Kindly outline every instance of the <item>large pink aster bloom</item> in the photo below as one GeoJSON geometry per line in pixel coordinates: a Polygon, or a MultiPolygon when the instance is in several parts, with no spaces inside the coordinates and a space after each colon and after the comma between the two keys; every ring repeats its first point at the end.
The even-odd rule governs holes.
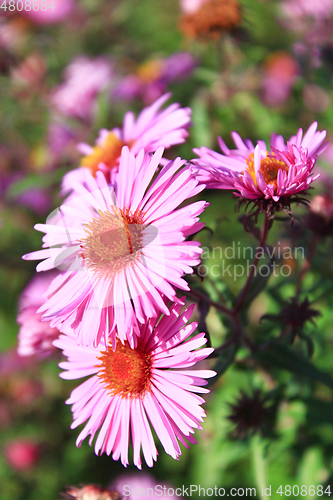
{"type": "Polygon", "coordinates": [[[73,420],[72,429],[88,421],[77,439],[77,447],[90,434],[90,446],[96,433],[100,429],[95,445],[96,454],[112,454],[114,460],[120,459],[124,466],[128,465],[128,451],[131,432],[133,448],[133,463],[141,469],[141,447],[147,464],[150,468],[158,456],[151,429],[152,426],[166,453],[177,459],[181,453],[178,441],[188,448],[187,441],[195,444],[194,429],[199,429],[205,413],[200,405],[205,401],[195,393],[206,393],[210,391],[202,387],[208,383],[205,379],[216,375],[212,370],[188,370],[197,362],[207,357],[214,350],[210,348],[197,349],[207,342],[202,332],[189,339],[196,327],[196,323],[185,325],[191,316],[194,305],[190,307],[180,316],[181,302],[170,307],[169,316],[164,316],[159,322],[155,319],[147,321],[141,328],[137,347],[132,349],[127,342],[123,344],[118,343],[115,352],[110,345],[106,349],[104,343],[88,348],[76,344],[76,335],[68,330],[53,343],[62,350],[69,361],[60,363],[60,367],[66,370],[60,376],[66,379],[74,379],[91,376],[74,390],[66,404],[72,404],[73,420]]]}
{"type": "Polygon", "coordinates": [[[52,281],[58,273],[54,271],[51,271],[34,277],[22,293],[19,300],[19,312],[17,320],[20,326],[18,337],[18,354],[21,356],[30,356],[35,355],[41,359],[48,357],[55,349],[52,343],[59,335],[59,330],[50,326],[48,322],[41,322],[42,313],[36,311],[44,304],[47,299],[46,293],[52,281]]]}
{"type": "Polygon", "coordinates": [[[250,199],[271,199],[276,202],[282,197],[288,197],[307,189],[318,176],[312,176],[312,171],[319,153],[328,145],[323,143],[327,131],[317,132],[317,123],[314,122],[303,137],[303,132],[300,127],[296,136],[292,136],[285,145],[283,137],[272,134],[269,151],[264,141],[258,141],[256,147],[248,138],[244,142],[236,132],[231,133],[237,149],[231,150],[226,146],[223,140],[219,137],[219,144],[223,155],[205,147],[193,150],[200,158],[192,160],[195,165],[194,169],[198,174],[200,180],[205,183],[207,188],[226,189],[235,189],[234,195],[250,199]]]}
{"type": "Polygon", "coordinates": [[[74,193],[49,220],[48,224],[37,224],[35,228],[46,233],[43,239],[45,249],[26,255],[25,259],[46,259],[36,267],[38,272],[57,267],[65,272],[55,279],[48,293],[53,294],[40,310],[44,313],[43,318],[59,329],[72,326],[78,335],[78,342],[88,346],[92,344],[98,345],[102,335],[112,333],[111,342],[115,341],[115,327],[119,338],[134,343],[133,332],[137,327],[136,323],[158,315],[162,312],[169,314],[164,299],[175,300],[175,287],[188,290],[188,286],[182,275],[193,272],[192,266],[199,264],[199,257],[202,252],[197,242],[185,240],[186,236],[191,235],[203,227],[197,216],[205,209],[206,202],[200,201],[175,210],[182,203],[202,190],[189,166],[182,168],[185,162],[179,158],[162,167],[156,178],[151,182],[163,153],[162,147],[151,157],[142,151],[136,156],[125,146],[122,151],[117,182],[114,186],[108,185],[102,172],[98,171],[95,178],[86,170],[84,184],[74,183],[74,193]]]}
{"type": "Polygon", "coordinates": [[[191,108],[181,108],[178,103],[173,103],[161,111],[161,106],[169,99],[171,94],[167,93],[150,106],[143,109],[135,120],[134,112],[129,111],[125,114],[122,128],[115,128],[111,130],[102,129],[94,147],[84,143],[78,144],[78,149],[84,156],[81,161],[81,168],[72,170],[64,176],[62,187],[63,193],[70,192],[74,181],[80,182],[84,176],[84,169],[89,169],[94,176],[98,170],[103,171],[109,181],[113,181],[118,170],[122,147],[127,145],[135,155],[143,148],[147,153],[153,153],[161,146],[167,148],[184,142],[188,136],[188,128],[190,124],[191,108]]]}

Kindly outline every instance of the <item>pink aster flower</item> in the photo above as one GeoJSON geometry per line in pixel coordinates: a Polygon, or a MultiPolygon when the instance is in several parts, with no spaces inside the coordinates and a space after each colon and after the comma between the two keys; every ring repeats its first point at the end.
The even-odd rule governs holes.
{"type": "Polygon", "coordinates": [[[94,147],[84,143],[78,144],[78,149],[84,156],[81,161],[81,168],[72,170],[64,176],[62,185],[63,193],[71,191],[74,181],[80,181],[84,176],[84,168],[89,169],[94,176],[98,170],[103,171],[108,180],[113,181],[118,169],[122,147],[127,145],[135,155],[143,148],[147,153],[154,153],[161,146],[167,148],[184,142],[188,136],[187,128],[190,126],[191,108],[181,108],[178,103],[173,103],[163,110],[159,109],[170,97],[169,93],[161,97],[150,106],[143,109],[136,119],[132,111],[127,112],[124,117],[122,129],[116,128],[110,130],[102,129],[94,147]]]}
{"type": "Polygon", "coordinates": [[[40,358],[43,359],[50,355],[55,349],[52,343],[59,335],[59,330],[50,326],[48,322],[41,322],[42,313],[36,311],[44,304],[47,299],[46,293],[52,281],[58,273],[53,271],[45,274],[35,276],[22,293],[19,300],[19,312],[17,320],[20,326],[18,337],[18,354],[21,356],[27,356],[36,355],[40,358]]]}
{"type": "Polygon", "coordinates": [[[98,95],[108,87],[113,76],[112,68],[110,62],[101,57],[93,59],[81,56],[73,60],[71,64],[65,69],[65,81],[52,91],[51,100],[54,107],[61,113],[67,116],[81,119],[85,121],[91,121],[96,110],[98,95]]]}
{"type": "Polygon", "coordinates": [[[77,447],[90,434],[90,446],[96,433],[100,429],[95,445],[95,454],[107,453],[116,461],[120,458],[123,465],[128,466],[128,453],[130,434],[133,446],[133,462],[141,470],[141,447],[146,464],[151,467],[158,456],[151,429],[152,426],[166,453],[177,459],[181,453],[178,441],[188,448],[187,441],[195,444],[194,429],[199,429],[205,413],[200,405],[205,401],[195,393],[206,393],[210,391],[202,387],[208,383],[205,379],[216,375],[212,370],[188,370],[197,362],[207,357],[214,350],[210,348],[197,349],[207,343],[204,334],[200,333],[189,339],[196,327],[196,323],[185,325],[191,316],[194,305],[190,307],[180,316],[181,302],[170,307],[169,315],[157,321],[157,318],[148,321],[141,327],[136,348],[132,349],[128,343],[118,343],[115,352],[110,345],[105,347],[104,343],[88,348],[77,345],[75,333],[68,331],[53,343],[62,350],[69,361],[60,363],[60,367],[66,370],[60,376],[66,379],[74,379],[91,376],[74,390],[66,404],[72,404],[73,420],[72,429],[89,420],[77,438],[77,447]]]}
{"type": "Polygon", "coordinates": [[[201,181],[205,183],[207,188],[228,189],[234,189],[236,196],[252,199],[271,199],[276,202],[282,197],[288,197],[307,189],[318,176],[312,176],[312,171],[318,155],[327,146],[323,142],[327,131],[316,131],[318,123],[314,122],[303,137],[303,132],[300,127],[296,136],[292,136],[285,145],[283,137],[272,134],[269,151],[264,141],[258,141],[256,147],[248,138],[244,142],[236,132],[231,133],[237,149],[229,150],[223,140],[219,137],[219,144],[224,155],[204,147],[193,150],[200,158],[192,161],[195,165],[194,169],[198,174],[201,181]]]}
{"type": "Polygon", "coordinates": [[[118,337],[123,341],[127,340],[134,346],[133,332],[137,329],[137,320],[142,323],[162,312],[169,314],[164,298],[175,299],[175,287],[188,290],[188,286],[182,275],[193,272],[192,266],[199,264],[199,257],[202,252],[197,242],[185,240],[186,236],[191,235],[204,226],[197,217],[204,209],[207,202],[199,201],[176,210],[179,205],[202,190],[189,166],[182,168],[185,162],[179,158],[162,167],[156,178],[152,181],[163,152],[162,147],[151,157],[142,150],[136,157],[125,145],[122,150],[119,172],[115,186],[108,185],[102,172],[98,171],[95,179],[86,169],[84,183],[74,185],[74,193],[49,220],[47,224],[37,224],[34,228],[46,233],[43,239],[45,249],[23,256],[27,260],[47,259],[37,266],[37,272],[56,268],[66,271],[55,279],[49,291],[50,299],[38,310],[44,312],[43,319],[50,321],[54,328],[72,327],[78,335],[78,343],[86,345],[98,345],[103,335],[112,335],[111,342],[115,342],[116,328],[118,337]]]}

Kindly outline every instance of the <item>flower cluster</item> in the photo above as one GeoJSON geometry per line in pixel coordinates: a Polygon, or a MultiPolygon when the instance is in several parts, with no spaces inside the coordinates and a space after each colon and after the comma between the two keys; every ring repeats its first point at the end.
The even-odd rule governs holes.
{"type": "MultiPolygon", "coordinates": [[[[102,129],[94,147],[84,143],[78,145],[83,156],[79,167],[65,174],[62,184],[63,204],[48,217],[46,224],[38,224],[34,227],[43,233],[43,249],[23,256],[28,260],[42,260],[37,267],[37,272],[47,272],[45,280],[35,279],[24,293],[20,307],[19,351],[21,355],[49,355],[51,341],[68,359],[60,364],[63,379],[88,378],[73,391],[67,403],[72,405],[73,428],[85,424],[77,439],[78,446],[89,436],[90,446],[95,438],[95,453],[111,455],[126,467],[129,463],[129,447],[132,442],[134,464],[141,469],[142,457],[150,468],[159,455],[152,436],[154,431],[166,453],[177,459],[181,453],[180,444],[195,443],[194,431],[200,428],[205,413],[201,406],[204,401],[197,393],[209,393],[204,387],[215,372],[206,368],[193,370],[194,365],[208,357],[215,349],[203,346],[207,343],[206,333],[194,333],[198,323],[189,323],[194,305],[181,312],[186,301],[177,297],[177,290],[191,291],[184,275],[193,273],[193,268],[200,264],[201,245],[190,238],[204,226],[199,217],[208,204],[204,201],[187,201],[205,188],[232,189],[238,197],[259,203],[269,203],[272,212],[286,205],[292,196],[306,190],[318,176],[312,174],[317,156],[324,148],[325,131],[318,132],[314,122],[303,137],[302,129],[285,144],[283,136],[272,135],[269,149],[262,140],[256,145],[233,132],[236,150],[230,150],[220,138],[221,155],[205,147],[193,150],[199,157],[190,164],[180,158],[170,161],[163,156],[165,148],[184,142],[187,137],[191,110],[174,103],[161,110],[170,95],[166,94],[141,112],[136,120],[132,111],[125,114],[123,128],[102,129]]],[[[235,421],[239,417],[235,408],[235,421]]]]}
{"type": "Polygon", "coordinates": [[[50,339],[54,332],[63,332],[53,343],[69,360],[60,364],[65,371],[61,376],[68,379],[90,377],[74,390],[67,403],[73,405],[73,427],[86,423],[77,440],[77,446],[90,434],[90,444],[99,430],[95,445],[96,454],[105,453],[127,466],[129,442],[133,441],[133,463],[141,469],[141,448],[146,463],[151,467],[158,453],[154,443],[152,427],[166,452],[176,459],[181,453],[179,442],[186,446],[195,442],[193,435],[195,429],[199,429],[205,413],[201,406],[204,400],[196,394],[208,392],[203,386],[216,373],[210,370],[192,370],[191,367],[211,354],[213,348],[201,348],[207,341],[203,332],[193,336],[197,323],[188,324],[193,306],[181,314],[184,301],[176,297],[177,289],[190,290],[183,274],[193,273],[193,266],[200,264],[201,244],[186,238],[204,227],[198,217],[208,204],[204,201],[183,204],[204,189],[188,164],[179,158],[169,161],[163,158],[164,149],[184,141],[190,121],[190,110],[173,103],[161,112],[161,107],[170,96],[166,94],[140,113],[136,120],[130,112],[125,115],[123,129],[101,130],[95,148],[81,143],[78,148],[84,155],[79,168],[68,173],[63,180],[62,189],[67,196],[61,206],[50,215],[45,224],[36,224],[36,229],[44,232],[43,249],[24,256],[27,260],[42,259],[36,270],[54,273],[45,294],[40,294],[39,310],[28,311],[38,320],[47,321],[44,335],[30,324],[24,330],[21,312],[20,353],[38,352],[36,337],[50,339]]]}

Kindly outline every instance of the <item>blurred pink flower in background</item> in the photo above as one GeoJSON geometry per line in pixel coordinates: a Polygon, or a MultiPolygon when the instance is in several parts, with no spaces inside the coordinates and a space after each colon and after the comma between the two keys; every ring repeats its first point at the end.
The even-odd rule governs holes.
{"type": "Polygon", "coordinates": [[[180,5],[181,11],[185,14],[190,14],[200,9],[202,5],[203,5],[209,0],[180,0],[180,5]]]}
{"type": "Polygon", "coordinates": [[[40,306],[44,304],[47,299],[45,294],[49,286],[58,273],[52,271],[50,272],[41,274],[34,277],[22,293],[19,300],[19,312],[17,320],[20,326],[18,337],[18,354],[21,356],[30,356],[35,355],[41,359],[46,358],[56,351],[52,343],[59,335],[59,331],[55,328],[51,328],[48,322],[41,322],[42,313],[36,313],[40,306]]]}
{"type": "Polygon", "coordinates": [[[35,23],[43,25],[55,24],[64,20],[70,15],[73,10],[75,6],[75,0],[46,0],[47,7],[44,11],[40,8],[37,10],[32,9],[30,11],[25,9],[22,10],[22,14],[23,14],[35,23]],[[54,8],[49,8],[53,3],[54,8]]]}
{"type": "Polygon", "coordinates": [[[180,495],[175,495],[175,490],[171,485],[161,481],[157,481],[153,476],[145,473],[136,473],[132,474],[125,474],[119,477],[113,482],[111,486],[116,489],[123,499],[136,500],[139,498],[143,498],[151,500],[164,500],[177,498],[182,499],[180,495]]]}
{"type": "Polygon", "coordinates": [[[97,107],[97,96],[109,87],[113,77],[113,72],[112,65],[110,61],[102,57],[91,59],[84,56],[80,56],[73,60],[67,67],[64,72],[65,81],[53,90],[51,94],[51,103],[60,113],[70,117],[76,118],[90,122],[93,117],[97,107]]]}
{"type": "Polygon", "coordinates": [[[12,69],[11,75],[12,83],[17,86],[30,88],[33,91],[40,91],[43,81],[45,75],[47,70],[45,59],[43,56],[38,53],[32,53],[17,66],[12,69]]]}
{"type": "Polygon", "coordinates": [[[265,103],[270,106],[278,106],[283,104],[290,95],[294,85],[299,77],[300,71],[298,64],[292,56],[286,52],[280,52],[270,53],[265,62],[265,71],[262,83],[262,98],[265,103]]]}
{"type": "Polygon", "coordinates": [[[166,92],[170,83],[178,81],[182,81],[189,77],[193,71],[197,63],[194,57],[188,52],[181,52],[170,55],[172,56],[164,59],[160,58],[152,59],[139,66],[136,73],[124,77],[114,90],[112,95],[113,99],[117,99],[130,100],[138,98],[142,98],[145,104],[150,104],[166,92]]]}
{"type": "Polygon", "coordinates": [[[30,439],[17,439],[11,441],[7,443],[4,449],[4,456],[9,466],[18,471],[24,471],[29,469],[34,466],[37,462],[40,456],[40,446],[34,441],[30,439]]]}
{"type": "Polygon", "coordinates": [[[289,196],[306,190],[319,175],[311,176],[318,154],[324,150],[328,143],[323,144],[327,131],[317,131],[317,122],[314,122],[303,137],[303,130],[299,129],[297,135],[291,137],[286,145],[283,138],[272,133],[269,151],[264,141],[258,141],[256,146],[248,139],[242,140],[238,133],[233,132],[232,136],[237,149],[230,150],[220,137],[219,144],[223,155],[205,147],[193,150],[200,158],[192,160],[200,179],[208,188],[225,189],[235,189],[234,195],[250,199],[271,199],[276,202],[282,197],[289,196]]]}
{"type": "MultiPolygon", "coordinates": [[[[113,182],[117,174],[122,148],[126,145],[136,155],[142,148],[148,153],[154,153],[160,145],[166,148],[185,142],[189,134],[188,129],[191,123],[191,108],[181,108],[179,103],[173,103],[164,109],[160,110],[161,106],[169,99],[171,94],[167,93],[151,105],[143,109],[136,119],[133,111],[128,111],[124,116],[122,128],[115,128],[110,131],[106,129],[101,129],[94,147],[84,143],[78,144],[78,149],[84,156],[81,161],[81,168],[72,170],[65,175],[62,182],[62,194],[70,193],[74,182],[81,182],[84,177],[84,169],[88,169],[94,176],[99,169],[103,172],[109,182],[113,182]]],[[[165,165],[167,160],[162,159],[165,165]]]]}
{"type": "Polygon", "coordinates": [[[14,19],[0,17],[0,47],[5,49],[11,52],[19,52],[24,46],[27,42],[28,38],[27,35],[28,29],[28,21],[23,18],[12,18],[14,19]]]}
{"type": "Polygon", "coordinates": [[[31,358],[26,358],[22,357],[17,353],[17,349],[14,348],[0,353],[0,373],[1,377],[5,377],[10,376],[16,373],[32,366],[34,362],[31,358]]]}
{"type": "Polygon", "coordinates": [[[333,0],[286,0],[281,3],[282,10],[285,15],[292,20],[296,21],[298,20],[302,20],[307,17],[311,17],[315,19],[319,20],[327,18],[332,14],[333,10],[333,0]]]}
{"type": "Polygon", "coordinates": [[[71,144],[74,145],[75,139],[75,132],[65,123],[56,119],[51,119],[48,127],[47,140],[47,145],[51,152],[54,157],[58,158],[63,156],[67,151],[71,144]]]}
{"type": "Polygon", "coordinates": [[[208,393],[206,378],[214,377],[215,371],[188,369],[214,352],[214,348],[200,348],[207,343],[204,332],[191,337],[198,323],[187,324],[191,316],[194,306],[190,306],[184,313],[180,313],[183,302],[179,301],[170,307],[168,314],[159,319],[148,320],[141,326],[137,347],[131,348],[128,342],[118,343],[115,352],[110,344],[106,348],[104,340],[96,347],[86,347],[77,345],[76,336],[71,329],[66,330],[54,343],[69,360],[58,365],[65,370],[59,375],[65,379],[75,379],[90,376],[87,380],[73,390],[67,404],[72,404],[73,420],[72,429],[88,421],[76,440],[77,447],[90,435],[89,444],[91,445],[98,430],[99,434],[95,443],[95,453],[111,455],[114,460],[120,460],[124,466],[128,466],[128,450],[131,438],[133,446],[133,462],[140,470],[142,466],[141,451],[148,466],[152,467],[158,456],[151,428],[152,426],[166,453],[177,459],[181,454],[179,442],[188,448],[188,443],[196,444],[193,434],[195,429],[200,429],[205,413],[201,406],[205,400],[194,393],[208,393]]]}

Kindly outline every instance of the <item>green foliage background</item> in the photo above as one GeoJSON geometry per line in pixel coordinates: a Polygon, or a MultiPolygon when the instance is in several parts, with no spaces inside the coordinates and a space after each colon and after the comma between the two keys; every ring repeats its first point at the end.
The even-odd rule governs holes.
{"type": "MultiPolygon", "coordinates": [[[[329,135],[333,134],[332,68],[324,63],[318,68],[304,67],[291,95],[283,106],[271,108],[262,103],[259,84],[249,85],[253,79],[260,82],[266,57],[276,51],[290,51],[296,35],[285,30],[279,22],[279,1],[241,0],[242,24],[236,33],[225,34],[220,41],[192,41],[185,39],[178,28],[179,6],[177,1],[133,0],[120,1],[82,0],[80,7],[87,15],[85,22],[69,32],[65,24],[43,27],[31,26],[26,43],[17,57],[20,61],[37,50],[46,60],[46,85],[49,89],[60,82],[63,69],[79,54],[91,56],[108,55],[120,64],[129,58],[139,64],[155,56],[166,57],[176,51],[188,50],[201,61],[188,81],[171,84],[172,99],[193,109],[193,124],[189,140],[171,153],[189,159],[193,157],[192,148],[204,145],[217,149],[216,136],[221,135],[230,146],[230,132],[236,130],[243,137],[268,140],[273,131],[288,137],[317,120],[320,129],[327,128],[329,135]],[[309,109],[304,101],[303,90],[309,83],[325,89],[331,103],[320,112],[309,109]]],[[[199,484],[203,487],[258,487],[272,485],[272,499],[281,497],[275,493],[279,485],[331,485],[333,468],[332,337],[333,312],[332,279],[333,274],[331,238],[319,243],[311,270],[305,278],[301,298],[307,297],[322,314],[312,323],[307,323],[304,331],[314,344],[313,359],[308,358],[306,344],[299,337],[292,347],[287,342],[278,348],[255,354],[242,345],[233,363],[229,363],[227,351],[219,360],[224,374],[215,383],[205,405],[207,415],[201,432],[196,433],[198,444],[184,451],[180,461],[175,461],[159,447],[160,456],[152,472],[159,483],[169,482],[174,486],[199,484]],[[257,389],[269,393],[274,390],[278,401],[275,425],[270,435],[236,439],[233,426],[227,417],[241,390],[250,393],[257,389]]],[[[86,441],[76,449],[77,430],[70,431],[71,416],[70,407],[63,404],[77,382],[62,381],[58,376],[57,358],[40,363],[35,361],[27,368],[0,379],[0,396],[10,409],[10,422],[0,428],[0,440],[2,447],[12,439],[29,437],[41,444],[41,459],[31,470],[19,473],[10,468],[4,457],[0,455],[0,496],[2,500],[56,500],[67,485],[85,483],[108,484],[125,470],[108,456],[97,457],[86,441]],[[42,394],[29,405],[18,404],[13,393],[13,386],[23,380],[39,382],[42,394]]],[[[0,348],[3,354],[16,346],[18,329],[16,318],[18,297],[34,273],[35,262],[22,262],[21,255],[40,247],[40,235],[32,229],[41,217],[14,202],[15,196],[32,186],[47,187],[52,194],[55,208],[59,202],[58,189],[63,173],[76,166],[75,160],[63,158],[54,171],[31,168],[19,182],[13,184],[1,203],[0,262],[0,348]]],[[[10,74],[0,74],[0,142],[11,150],[17,148],[26,151],[45,146],[49,115],[47,103],[34,91],[22,100],[15,92],[10,74]]],[[[246,246],[256,247],[256,239],[243,229],[231,192],[206,191],[200,195],[211,203],[201,218],[213,232],[203,231],[198,235],[204,246],[226,248],[236,242],[246,246]]],[[[272,277],[268,283],[258,280],[251,304],[244,312],[250,337],[256,344],[279,335],[279,324],[259,320],[265,313],[278,314],[282,303],[294,295],[301,261],[296,261],[294,271],[288,280],[272,277]]],[[[119,126],[125,111],[132,107],[137,113],[143,106],[142,102],[111,102],[101,95],[98,115],[84,139],[92,144],[100,128],[119,126]]],[[[218,301],[223,297],[229,302],[241,289],[245,279],[222,278],[209,274],[202,284],[197,276],[188,281],[218,301]]],[[[275,222],[268,241],[271,245],[282,239],[302,245],[307,249],[313,237],[309,229],[298,238],[296,229],[302,222],[275,222]]],[[[230,326],[226,318],[212,307],[206,319],[213,346],[220,346],[230,336],[230,326]]],[[[204,261],[209,269],[221,260],[216,256],[204,261]]],[[[302,221],[307,210],[298,206],[294,214],[302,221]]],[[[324,187],[319,181],[311,195],[321,193],[324,187]]],[[[332,166],[323,162],[319,165],[331,175],[332,166]]],[[[235,259],[232,265],[245,262],[235,259]]],[[[73,129],[81,126],[73,121],[73,129]]]]}

